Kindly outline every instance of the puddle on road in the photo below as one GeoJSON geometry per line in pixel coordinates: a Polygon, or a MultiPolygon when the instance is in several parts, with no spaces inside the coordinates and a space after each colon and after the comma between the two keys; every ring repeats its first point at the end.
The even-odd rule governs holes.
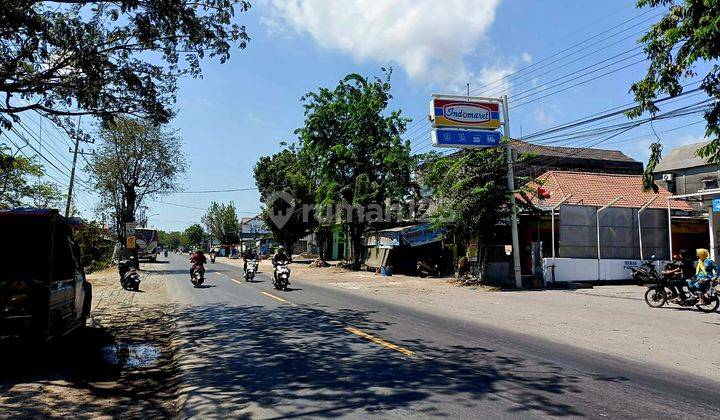
{"type": "Polygon", "coordinates": [[[115,344],[103,347],[102,351],[104,360],[108,363],[115,365],[126,366],[134,368],[140,368],[156,366],[161,352],[153,346],[141,344],[139,345],[115,344]]]}

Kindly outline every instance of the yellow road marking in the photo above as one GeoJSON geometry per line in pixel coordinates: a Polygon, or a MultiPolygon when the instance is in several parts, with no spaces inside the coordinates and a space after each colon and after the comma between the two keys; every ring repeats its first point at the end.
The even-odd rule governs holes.
{"type": "Polygon", "coordinates": [[[284,303],[292,303],[282,298],[266,292],[262,291],[261,290],[261,294],[265,295],[271,298],[284,303]]]}
{"type": "Polygon", "coordinates": [[[379,338],[371,335],[353,327],[345,327],[345,330],[375,343],[401,353],[407,356],[411,356],[414,355],[414,352],[405,348],[396,345],[379,338]]]}

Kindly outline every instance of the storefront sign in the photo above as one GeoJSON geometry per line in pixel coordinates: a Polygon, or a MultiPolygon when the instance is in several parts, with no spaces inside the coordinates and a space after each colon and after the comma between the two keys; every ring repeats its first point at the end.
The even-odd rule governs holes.
{"type": "Polygon", "coordinates": [[[495,147],[500,145],[501,133],[493,131],[477,130],[449,129],[441,128],[432,130],[432,144],[437,147],[466,148],[484,148],[495,147]]]}
{"type": "Polygon", "coordinates": [[[402,231],[402,236],[403,242],[408,244],[413,247],[422,245],[442,240],[445,230],[441,229],[437,230],[432,228],[429,224],[420,224],[422,225],[412,226],[402,231]]]}
{"type": "Polygon", "coordinates": [[[713,212],[720,212],[720,199],[716,199],[718,198],[712,200],[712,206],[713,212]]]}
{"type": "Polygon", "coordinates": [[[455,127],[495,129],[500,127],[499,104],[490,102],[463,101],[455,99],[449,99],[433,98],[430,104],[433,127],[455,127]]]}

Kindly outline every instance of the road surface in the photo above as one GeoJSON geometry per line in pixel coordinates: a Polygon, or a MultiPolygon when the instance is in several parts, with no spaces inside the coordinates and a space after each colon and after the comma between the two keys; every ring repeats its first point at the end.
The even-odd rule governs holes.
{"type": "Polygon", "coordinates": [[[242,416],[248,418],[340,417],[411,418],[516,418],[561,416],[601,418],[716,418],[720,405],[718,383],[676,372],[650,363],[645,365],[502,330],[354,296],[340,290],[318,287],[291,276],[291,291],[274,291],[268,273],[259,273],[254,283],[243,282],[241,268],[221,262],[209,264],[205,286],[195,290],[189,282],[187,255],[170,254],[168,263],[143,265],[163,276],[178,322],[176,358],[180,368],[182,416],[242,416]]]}

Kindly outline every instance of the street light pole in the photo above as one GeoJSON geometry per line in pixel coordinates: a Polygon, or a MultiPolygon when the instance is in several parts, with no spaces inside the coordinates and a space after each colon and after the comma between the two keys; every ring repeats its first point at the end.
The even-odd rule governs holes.
{"type": "Polygon", "coordinates": [[[512,251],[513,259],[513,268],[515,285],[518,289],[522,288],[522,283],[520,261],[519,239],[517,221],[517,209],[515,195],[515,189],[512,151],[510,142],[509,108],[507,94],[502,97],[503,114],[504,134],[506,138],[507,170],[507,176],[508,188],[510,192],[511,218],[512,251]]]}

